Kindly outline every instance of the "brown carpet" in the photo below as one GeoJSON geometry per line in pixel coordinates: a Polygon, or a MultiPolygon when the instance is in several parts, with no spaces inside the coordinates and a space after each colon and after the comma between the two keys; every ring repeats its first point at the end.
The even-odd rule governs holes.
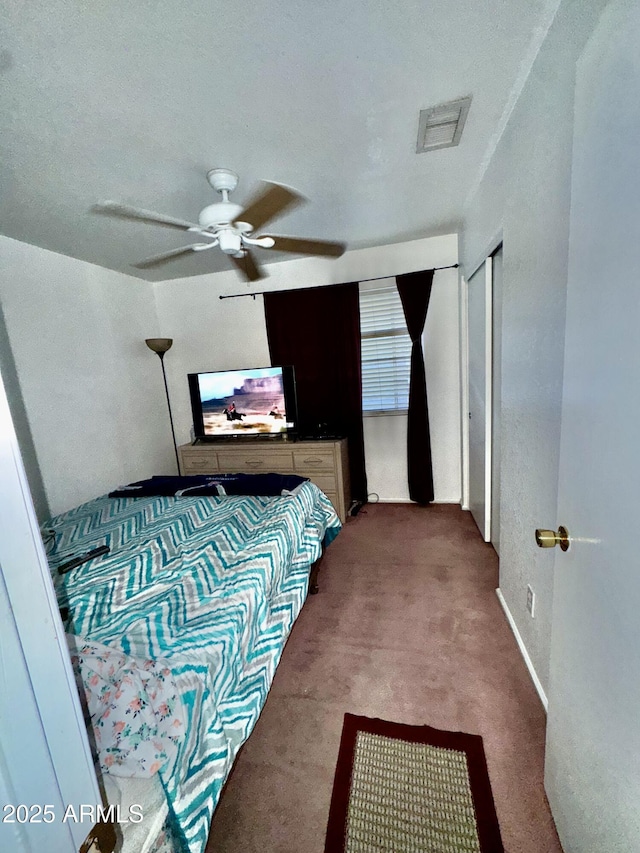
{"type": "Polygon", "coordinates": [[[458,732],[446,732],[426,726],[410,726],[377,719],[345,714],[331,803],[324,853],[426,853],[504,853],[488,775],[481,737],[458,732]]]}
{"type": "Polygon", "coordinates": [[[348,523],[328,550],[320,574],[320,593],[308,599],[293,629],[261,718],[239,757],[213,820],[207,853],[322,853],[344,712],[449,730],[472,732],[482,736],[504,846],[507,853],[562,853],[542,786],[545,715],[494,591],[498,583],[496,552],[482,541],[470,514],[455,506],[369,505],[348,523]]]}

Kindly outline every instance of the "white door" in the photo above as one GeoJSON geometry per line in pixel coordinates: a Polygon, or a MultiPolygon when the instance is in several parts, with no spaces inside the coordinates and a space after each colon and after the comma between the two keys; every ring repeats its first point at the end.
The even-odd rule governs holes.
{"type": "Polygon", "coordinates": [[[569,551],[555,554],[554,599],[545,784],[565,853],[633,853],[640,850],[640,514],[640,54],[640,6],[627,0],[609,3],[580,59],[577,68],[561,453],[557,523],[567,527],[572,541],[569,551]]]}
{"type": "Polygon", "coordinates": [[[469,508],[485,541],[490,541],[491,533],[491,422],[492,418],[491,381],[491,362],[492,358],[491,335],[492,298],[491,277],[491,260],[489,257],[467,281],[468,329],[469,459],[469,508]]]}
{"type": "Polygon", "coordinates": [[[0,850],[15,853],[70,853],[77,850],[94,825],[92,820],[64,820],[66,806],[72,805],[77,816],[80,805],[96,806],[101,800],[84,721],[48,567],[2,381],[0,375],[0,850]]]}

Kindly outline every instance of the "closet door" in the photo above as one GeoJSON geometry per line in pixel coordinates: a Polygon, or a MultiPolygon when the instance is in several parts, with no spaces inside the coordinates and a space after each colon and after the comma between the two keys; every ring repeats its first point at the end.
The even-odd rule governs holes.
{"type": "Polygon", "coordinates": [[[489,542],[491,538],[491,492],[492,460],[491,445],[492,423],[492,335],[491,331],[492,305],[492,263],[489,257],[467,281],[468,332],[469,458],[469,508],[485,541],[489,542]]]}

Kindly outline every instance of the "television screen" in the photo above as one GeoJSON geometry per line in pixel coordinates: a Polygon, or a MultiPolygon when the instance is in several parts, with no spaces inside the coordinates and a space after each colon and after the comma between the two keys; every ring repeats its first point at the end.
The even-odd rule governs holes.
{"type": "Polygon", "coordinates": [[[275,436],[287,433],[295,424],[295,390],[292,367],[265,367],[235,370],[188,374],[195,437],[201,439],[227,438],[252,435],[275,436]]]}

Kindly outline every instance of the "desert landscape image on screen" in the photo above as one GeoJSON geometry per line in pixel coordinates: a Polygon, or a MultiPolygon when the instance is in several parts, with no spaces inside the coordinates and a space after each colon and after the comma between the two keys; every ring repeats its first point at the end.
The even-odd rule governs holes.
{"type": "Polygon", "coordinates": [[[203,374],[199,375],[199,389],[202,406],[204,430],[206,435],[217,435],[245,433],[278,433],[286,431],[287,423],[282,372],[282,368],[262,368],[250,370],[203,374]]]}

